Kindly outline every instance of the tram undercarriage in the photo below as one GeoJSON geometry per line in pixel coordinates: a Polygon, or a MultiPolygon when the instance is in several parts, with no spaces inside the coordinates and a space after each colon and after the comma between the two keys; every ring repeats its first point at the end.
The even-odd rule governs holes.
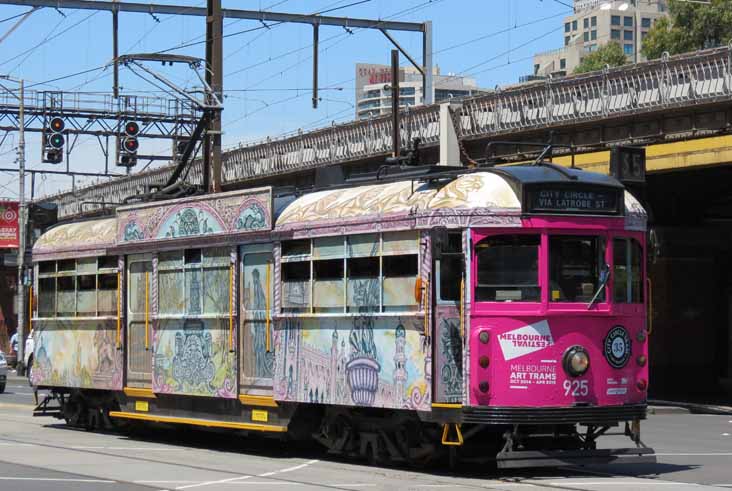
{"type": "MultiPolygon", "coordinates": [[[[293,441],[315,440],[331,455],[366,461],[372,465],[402,465],[421,467],[441,461],[453,468],[459,463],[493,463],[499,468],[506,469],[616,463],[655,463],[654,451],[644,445],[640,438],[640,419],[576,424],[567,422],[552,424],[517,424],[444,423],[421,420],[418,412],[340,407],[316,407],[305,405],[290,405],[283,411],[291,415],[286,433],[277,434],[293,441]],[[635,446],[630,448],[598,449],[597,442],[600,436],[621,435],[629,437],[635,446]]],[[[124,431],[131,421],[114,416],[126,402],[114,393],[106,391],[54,389],[35,407],[34,416],[49,416],[64,420],[69,426],[94,431],[124,431]]]]}

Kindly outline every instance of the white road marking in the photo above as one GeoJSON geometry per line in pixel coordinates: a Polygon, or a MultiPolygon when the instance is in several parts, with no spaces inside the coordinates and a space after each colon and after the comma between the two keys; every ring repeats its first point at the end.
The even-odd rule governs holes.
{"type": "MultiPolygon", "coordinates": [[[[293,486],[306,485],[311,485],[311,484],[295,482],[281,481],[243,481],[239,482],[229,482],[224,484],[229,485],[260,485],[283,486],[293,486]]],[[[311,486],[319,486],[320,484],[315,483],[311,486]]]]}
{"type": "Polygon", "coordinates": [[[375,484],[361,483],[333,483],[335,484],[330,484],[326,486],[339,487],[373,487],[377,486],[375,484]]]}
{"type": "Polygon", "coordinates": [[[179,486],[174,489],[180,490],[193,488],[212,485],[228,483],[234,481],[242,481],[246,479],[249,479],[256,476],[241,476],[237,477],[215,481],[202,482],[194,484],[183,486],[179,486]]]}
{"type": "Polygon", "coordinates": [[[0,442],[0,446],[14,446],[12,447],[21,446],[34,446],[34,445],[26,443],[12,443],[0,442]]]}
{"type": "Polygon", "coordinates": [[[170,451],[171,449],[166,448],[162,448],[132,447],[120,447],[98,446],[72,446],[68,448],[79,450],[117,450],[140,451],[170,451]]]}
{"type": "Polygon", "coordinates": [[[203,481],[180,480],[138,480],[132,482],[135,484],[185,484],[200,483],[203,481]]]}
{"type": "Polygon", "coordinates": [[[231,478],[215,481],[211,481],[192,484],[184,486],[180,486],[175,488],[177,490],[187,489],[212,485],[219,484],[234,484],[255,477],[268,477],[274,475],[295,471],[319,462],[319,460],[311,460],[302,464],[287,468],[260,474],[256,476],[250,475],[231,478]]]}
{"type": "MultiPolygon", "coordinates": [[[[703,484],[679,482],[672,482],[666,481],[660,482],[649,479],[640,479],[633,481],[571,481],[567,480],[555,482],[549,482],[548,485],[561,487],[564,486],[578,485],[591,486],[632,486],[641,484],[644,486],[707,486],[703,484]]],[[[535,485],[541,485],[543,481],[535,481],[535,485]]]]}
{"type": "Polygon", "coordinates": [[[332,484],[328,484],[327,486],[338,487],[373,487],[377,486],[375,484],[361,483],[336,483],[332,484]]]}
{"type": "Polygon", "coordinates": [[[654,456],[732,456],[732,453],[655,453],[654,456]]]}
{"type": "Polygon", "coordinates": [[[89,483],[98,483],[115,484],[118,482],[111,480],[89,479],[58,478],[44,478],[26,477],[22,477],[0,476],[0,481],[33,481],[56,482],[66,482],[89,483]]]}

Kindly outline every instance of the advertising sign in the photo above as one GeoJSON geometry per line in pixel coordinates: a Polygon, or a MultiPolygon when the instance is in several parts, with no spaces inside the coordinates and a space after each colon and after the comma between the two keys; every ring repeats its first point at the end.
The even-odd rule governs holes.
{"type": "Polygon", "coordinates": [[[19,228],[18,223],[19,211],[18,202],[0,201],[0,249],[7,248],[19,248],[19,228]]]}

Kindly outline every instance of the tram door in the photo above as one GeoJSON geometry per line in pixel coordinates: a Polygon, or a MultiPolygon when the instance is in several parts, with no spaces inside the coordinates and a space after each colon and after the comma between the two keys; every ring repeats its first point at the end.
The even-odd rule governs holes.
{"type": "Polygon", "coordinates": [[[465,266],[461,231],[444,231],[433,236],[433,256],[434,288],[432,288],[434,333],[433,340],[433,358],[434,362],[433,379],[433,401],[445,403],[461,403],[463,399],[463,341],[465,334],[465,318],[461,323],[461,317],[465,314],[461,305],[463,297],[465,266]]]}
{"type": "Polygon", "coordinates": [[[133,387],[150,388],[152,379],[152,300],[152,257],[148,254],[142,255],[132,255],[127,258],[127,351],[127,386],[133,387]]]}
{"type": "Polygon", "coordinates": [[[271,395],[273,386],[274,350],[272,316],[274,308],[273,296],[274,292],[274,263],[272,254],[273,244],[257,244],[241,247],[241,262],[242,260],[240,305],[242,306],[240,320],[241,324],[240,381],[241,394],[253,395],[271,395]]]}

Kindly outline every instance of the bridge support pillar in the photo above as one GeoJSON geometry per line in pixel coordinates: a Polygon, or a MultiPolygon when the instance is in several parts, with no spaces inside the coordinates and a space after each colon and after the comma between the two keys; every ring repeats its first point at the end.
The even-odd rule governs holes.
{"type": "Polygon", "coordinates": [[[460,165],[460,151],[458,137],[453,118],[453,113],[457,113],[462,105],[458,104],[444,103],[440,105],[439,122],[439,132],[440,136],[439,145],[439,150],[440,154],[439,165],[452,165],[450,166],[460,165]]]}

